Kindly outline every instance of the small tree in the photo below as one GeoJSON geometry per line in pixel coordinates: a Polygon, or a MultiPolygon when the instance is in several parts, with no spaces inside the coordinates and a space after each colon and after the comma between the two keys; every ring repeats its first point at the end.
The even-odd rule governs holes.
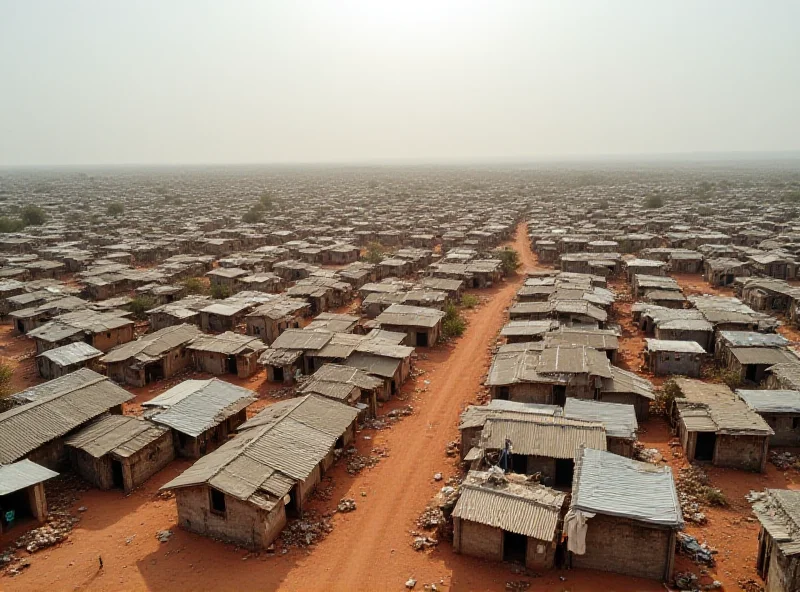
{"type": "Polygon", "coordinates": [[[155,307],[155,302],[151,297],[142,295],[144,296],[138,296],[132,300],[130,307],[133,317],[138,320],[142,320],[146,318],[146,312],[155,307]]]}
{"type": "Polygon", "coordinates": [[[504,275],[509,275],[515,272],[521,264],[519,254],[515,249],[503,249],[497,252],[497,255],[502,262],[501,267],[504,275]]]}
{"type": "Polygon", "coordinates": [[[477,296],[470,294],[464,294],[461,299],[461,306],[468,309],[472,309],[479,304],[479,299],[477,296]]]}
{"type": "Polygon", "coordinates": [[[265,190],[261,194],[259,198],[260,204],[264,210],[268,210],[273,208],[274,202],[274,195],[271,191],[265,190]]]}
{"type": "Polygon", "coordinates": [[[13,218],[5,217],[0,217],[0,234],[19,232],[24,228],[24,224],[19,220],[13,218]]]}
{"type": "Polygon", "coordinates": [[[442,331],[443,338],[449,338],[461,336],[464,332],[466,328],[466,322],[457,307],[451,303],[446,306],[445,311],[445,317],[443,318],[442,331]]]}
{"type": "Polygon", "coordinates": [[[47,220],[47,216],[43,209],[38,206],[33,205],[29,205],[24,207],[21,214],[21,221],[26,226],[39,226],[44,224],[47,220]]]}
{"type": "Polygon", "coordinates": [[[663,198],[659,195],[655,194],[650,196],[645,200],[644,207],[648,209],[658,209],[663,207],[664,203],[663,198]]]}
{"type": "Polygon", "coordinates": [[[262,213],[260,209],[253,207],[247,212],[242,216],[242,221],[247,224],[254,224],[260,222],[262,218],[262,213]]]}
{"type": "Polygon", "coordinates": [[[120,202],[113,202],[107,206],[107,214],[110,216],[117,217],[123,214],[125,209],[123,204],[120,202]]]}
{"type": "Polygon", "coordinates": [[[212,284],[210,289],[210,293],[213,299],[223,299],[231,296],[229,288],[223,285],[219,284],[212,284]]]}
{"type": "Polygon", "coordinates": [[[384,249],[382,245],[378,242],[373,241],[368,244],[366,250],[366,254],[365,258],[367,262],[374,264],[380,263],[383,259],[385,255],[384,249]]]}
{"type": "Polygon", "coordinates": [[[0,364],[0,413],[11,408],[11,402],[6,398],[11,392],[11,383],[14,373],[13,367],[3,360],[0,364]]]}
{"type": "Polygon", "coordinates": [[[206,290],[205,286],[200,278],[193,277],[185,280],[183,284],[187,294],[204,294],[206,290]]]}

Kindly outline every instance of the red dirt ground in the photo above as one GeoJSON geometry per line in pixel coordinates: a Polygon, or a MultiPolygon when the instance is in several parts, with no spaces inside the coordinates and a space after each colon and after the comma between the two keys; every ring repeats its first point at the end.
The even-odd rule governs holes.
{"type": "MultiPolygon", "coordinates": [[[[522,273],[481,294],[489,299],[466,315],[470,324],[464,336],[454,342],[421,351],[415,366],[425,372],[404,386],[400,399],[386,405],[383,410],[411,403],[415,413],[380,433],[367,430],[358,433],[357,445],[362,455],[381,445],[390,452],[378,465],[352,478],[340,462],[331,472],[334,488],[329,501],[314,501],[311,507],[329,512],[341,497],[354,497],[359,507],[354,513],[334,515],[334,529],[323,541],[307,550],[290,549],[286,554],[256,554],[178,529],[174,499],[161,499],[157,488],[189,466],[188,460],[175,461],[128,497],[119,492],[86,491],[75,504],[89,508],[67,542],[29,557],[32,565],[20,576],[1,580],[4,590],[251,590],[402,590],[409,576],[418,580],[417,589],[434,582],[440,590],[503,590],[508,581],[530,580],[533,589],[552,592],[663,591],[659,583],[585,571],[551,572],[534,579],[515,572],[513,566],[456,555],[447,542],[424,554],[410,547],[415,521],[441,485],[432,479],[437,471],[448,477],[456,472],[453,460],[444,454],[447,443],[457,438],[457,420],[462,409],[476,398],[490,361],[490,350],[505,319],[505,311],[524,277],[522,273]],[[158,543],[155,533],[168,528],[175,533],[168,543],[158,543]],[[98,570],[99,554],[103,557],[104,569],[98,570]]],[[[513,244],[521,255],[524,270],[538,265],[528,246],[525,225],[519,227],[513,244]]],[[[137,403],[153,396],[165,388],[139,389],[137,403]]],[[[249,381],[261,391],[262,374],[249,381]]]]}

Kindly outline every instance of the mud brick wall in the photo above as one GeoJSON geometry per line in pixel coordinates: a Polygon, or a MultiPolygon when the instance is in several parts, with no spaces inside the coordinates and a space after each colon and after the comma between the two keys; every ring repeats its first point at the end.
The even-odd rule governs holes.
{"type": "Polygon", "coordinates": [[[729,467],[752,471],[761,471],[765,452],[765,437],[757,436],[741,436],[717,435],[714,459],[714,466],[729,467]]]}
{"type": "Polygon", "coordinates": [[[460,553],[480,558],[501,561],[503,552],[503,531],[499,528],[454,518],[454,542],[455,550],[460,553]]]}

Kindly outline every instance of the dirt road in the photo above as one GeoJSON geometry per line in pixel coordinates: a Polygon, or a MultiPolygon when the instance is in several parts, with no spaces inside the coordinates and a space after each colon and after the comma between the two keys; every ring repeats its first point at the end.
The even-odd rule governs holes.
{"type": "MultiPolygon", "coordinates": [[[[445,481],[455,471],[452,458],[445,456],[445,445],[458,437],[456,426],[460,412],[478,393],[490,360],[490,350],[505,319],[505,311],[525,276],[521,273],[491,290],[479,292],[485,303],[466,314],[470,323],[464,336],[453,344],[423,350],[416,366],[425,372],[404,387],[400,399],[388,407],[413,404],[415,412],[385,431],[360,431],[357,444],[363,455],[376,447],[385,447],[390,454],[375,467],[351,478],[341,462],[332,472],[333,489],[328,501],[314,501],[311,508],[329,512],[341,497],[353,497],[359,506],[354,513],[334,515],[334,529],[325,540],[306,551],[293,549],[284,554],[253,553],[185,532],[175,525],[175,500],[158,498],[156,489],[188,466],[186,461],[175,462],[130,496],[93,490],[86,492],[78,503],[88,508],[68,543],[32,556],[32,565],[22,576],[0,582],[4,590],[80,589],[103,590],[342,590],[402,590],[409,576],[418,580],[417,589],[434,582],[440,590],[503,590],[508,581],[533,581],[535,589],[556,592],[615,590],[661,590],[660,584],[585,572],[549,572],[535,581],[513,571],[515,567],[456,555],[447,543],[425,554],[410,547],[416,519],[443,483],[434,481],[434,473],[443,472],[445,481]],[[169,542],[161,544],[154,538],[157,531],[169,528],[175,533],[169,542]],[[98,553],[103,555],[104,569],[98,569],[98,553]]],[[[536,259],[529,248],[524,224],[518,228],[513,245],[521,255],[522,270],[536,267],[536,259]]]]}

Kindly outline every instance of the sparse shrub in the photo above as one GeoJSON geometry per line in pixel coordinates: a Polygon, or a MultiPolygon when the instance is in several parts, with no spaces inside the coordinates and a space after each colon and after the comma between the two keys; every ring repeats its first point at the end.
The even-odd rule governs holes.
{"type": "Polygon", "coordinates": [[[470,294],[464,294],[461,299],[461,306],[468,309],[471,309],[478,305],[480,301],[478,297],[474,295],[470,294]]]}
{"type": "Polygon", "coordinates": [[[677,384],[674,379],[668,379],[656,393],[655,401],[650,405],[650,413],[654,415],[667,415],[672,407],[674,400],[683,396],[677,384]]]}
{"type": "Polygon", "coordinates": [[[265,189],[261,194],[259,199],[260,205],[262,209],[267,210],[272,209],[274,202],[274,197],[273,193],[265,189]]]}
{"type": "Polygon", "coordinates": [[[663,207],[664,203],[663,198],[659,195],[653,195],[649,196],[644,203],[644,207],[648,209],[658,209],[663,207]]]}
{"type": "Polygon", "coordinates": [[[385,255],[384,248],[379,242],[370,242],[367,246],[366,250],[366,254],[365,258],[367,262],[374,264],[380,263],[383,259],[385,255]]]}
{"type": "Polygon", "coordinates": [[[42,225],[47,221],[47,216],[43,209],[38,206],[32,205],[28,205],[23,208],[21,214],[21,220],[24,226],[37,226],[42,225]]]}
{"type": "Polygon", "coordinates": [[[200,278],[193,277],[185,280],[183,284],[187,294],[204,294],[206,290],[205,286],[200,278]]]}
{"type": "Polygon", "coordinates": [[[134,318],[138,320],[142,320],[146,318],[145,312],[155,307],[155,301],[149,296],[138,296],[133,299],[130,305],[130,309],[134,318]]]}
{"type": "Polygon", "coordinates": [[[210,289],[210,293],[213,299],[224,299],[230,296],[230,289],[226,286],[219,284],[212,284],[210,289]]]}
{"type": "Polygon", "coordinates": [[[704,498],[709,505],[721,507],[727,507],[729,503],[724,493],[720,489],[710,486],[705,486],[702,492],[704,498]]]}
{"type": "Polygon", "coordinates": [[[502,262],[501,268],[502,268],[504,275],[509,275],[515,272],[521,264],[519,254],[516,250],[508,248],[510,249],[503,249],[497,252],[497,256],[502,262]]]}
{"type": "Polygon", "coordinates": [[[6,362],[0,362],[0,396],[5,396],[9,394],[14,373],[12,366],[6,362]]]}
{"type": "Polygon", "coordinates": [[[448,304],[445,309],[445,316],[443,319],[442,334],[444,338],[449,338],[461,336],[464,332],[466,328],[466,322],[455,305],[451,304],[448,304]]]}
{"type": "Polygon", "coordinates": [[[113,202],[109,204],[106,211],[109,216],[117,217],[122,215],[125,209],[124,206],[121,202],[113,202]]]}
{"type": "Polygon", "coordinates": [[[0,217],[0,234],[19,232],[24,228],[24,224],[19,220],[7,217],[0,217]]]}
{"type": "Polygon", "coordinates": [[[242,222],[249,224],[254,224],[260,222],[262,218],[263,214],[261,210],[255,207],[253,207],[247,212],[242,216],[242,222]]]}
{"type": "Polygon", "coordinates": [[[731,389],[734,390],[742,386],[743,382],[739,373],[728,369],[714,368],[708,372],[708,378],[713,381],[723,383],[731,389]]]}

